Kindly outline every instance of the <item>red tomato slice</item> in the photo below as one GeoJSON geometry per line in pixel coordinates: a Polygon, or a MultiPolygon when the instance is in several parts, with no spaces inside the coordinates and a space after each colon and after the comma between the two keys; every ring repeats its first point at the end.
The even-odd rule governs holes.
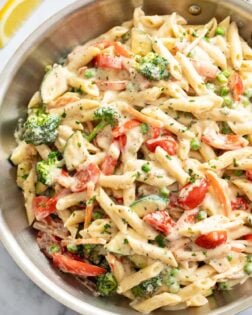
{"type": "Polygon", "coordinates": [[[152,127],[151,130],[151,137],[152,139],[157,138],[161,136],[170,136],[173,134],[166,129],[157,127],[152,127]]]}
{"type": "Polygon", "coordinates": [[[249,205],[247,201],[243,198],[242,197],[238,197],[233,201],[231,201],[232,210],[249,210],[249,205]]]}
{"type": "Polygon", "coordinates": [[[78,170],[74,176],[75,182],[73,186],[72,184],[71,190],[74,192],[78,192],[83,191],[86,189],[87,185],[87,183],[91,181],[95,184],[98,182],[100,174],[100,171],[97,165],[92,163],[90,163],[87,167],[86,169],[80,169],[79,172],[78,170]]]}
{"type": "Polygon", "coordinates": [[[149,151],[154,152],[158,146],[165,150],[169,155],[175,155],[178,147],[176,140],[173,137],[169,136],[165,136],[167,137],[161,137],[153,139],[148,140],[145,142],[147,147],[149,151]]]}
{"type": "Polygon", "coordinates": [[[233,94],[234,100],[236,101],[240,101],[240,98],[244,91],[243,81],[242,80],[238,73],[233,73],[230,78],[229,82],[229,86],[233,94]]]}
{"type": "Polygon", "coordinates": [[[252,170],[246,170],[246,178],[250,181],[252,181],[252,170]]]}
{"type": "Polygon", "coordinates": [[[248,241],[252,241],[252,234],[248,234],[246,235],[245,235],[241,238],[248,241]]]}
{"type": "Polygon", "coordinates": [[[218,246],[225,243],[227,240],[227,232],[225,231],[213,231],[208,233],[200,235],[195,241],[195,243],[199,246],[203,248],[210,249],[216,248],[218,246]]]}
{"type": "Polygon", "coordinates": [[[83,262],[76,260],[64,255],[57,253],[55,253],[51,256],[53,256],[53,261],[54,265],[62,271],[66,273],[75,274],[73,275],[80,276],[89,277],[98,276],[103,274],[107,271],[105,269],[100,267],[83,262]]]}
{"type": "Polygon", "coordinates": [[[35,217],[38,221],[40,221],[44,219],[48,216],[56,211],[56,207],[57,199],[55,198],[51,198],[44,196],[37,196],[33,198],[32,205],[33,210],[35,217]]]}
{"type": "Polygon", "coordinates": [[[121,152],[123,151],[126,145],[127,141],[127,137],[126,135],[122,135],[117,138],[115,139],[117,139],[119,143],[119,147],[121,152]]]}
{"type": "Polygon", "coordinates": [[[114,138],[118,138],[120,136],[124,135],[126,133],[131,129],[137,127],[142,123],[135,119],[131,119],[124,123],[123,125],[115,127],[112,131],[112,134],[114,138]]]}
{"type": "Polygon", "coordinates": [[[97,67],[104,68],[108,68],[120,70],[123,68],[122,63],[122,58],[120,57],[108,55],[103,55],[101,54],[95,57],[95,66],[97,67]]]}
{"type": "Polygon", "coordinates": [[[101,81],[96,81],[96,83],[100,90],[104,91],[108,90],[117,91],[122,91],[126,89],[127,83],[129,81],[124,80],[112,81],[105,81],[99,80],[101,81]]]}
{"type": "Polygon", "coordinates": [[[101,172],[102,170],[103,174],[108,175],[112,175],[114,173],[117,163],[118,160],[114,158],[111,155],[107,155],[104,160],[101,166],[101,172]]]}
{"type": "Polygon", "coordinates": [[[155,229],[167,235],[170,233],[172,228],[175,224],[176,223],[172,220],[167,211],[163,210],[159,210],[161,211],[156,211],[148,214],[144,216],[143,220],[150,225],[155,229]]]}
{"type": "Polygon", "coordinates": [[[178,205],[182,208],[186,210],[189,210],[195,208],[200,205],[203,201],[208,190],[208,184],[206,180],[204,179],[197,179],[194,183],[190,183],[186,185],[180,190],[177,201],[178,205]]]}

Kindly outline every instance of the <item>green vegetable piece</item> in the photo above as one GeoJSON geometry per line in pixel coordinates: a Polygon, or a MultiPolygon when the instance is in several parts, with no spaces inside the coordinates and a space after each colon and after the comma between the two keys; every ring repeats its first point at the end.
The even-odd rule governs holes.
{"type": "Polygon", "coordinates": [[[168,60],[161,56],[155,53],[151,52],[149,53],[143,57],[138,58],[136,61],[136,69],[149,80],[154,80],[158,81],[163,79],[164,80],[168,79],[170,75],[167,67],[168,65],[168,60]]]}
{"type": "Polygon", "coordinates": [[[170,271],[170,275],[174,277],[176,277],[179,273],[179,269],[175,268],[172,268],[170,271]]]}
{"type": "Polygon", "coordinates": [[[144,135],[148,133],[149,129],[149,128],[148,124],[144,123],[143,122],[140,126],[141,133],[144,135]]]}
{"type": "Polygon", "coordinates": [[[155,240],[159,247],[164,248],[165,246],[165,237],[161,234],[157,235],[157,237],[156,235],[155,240]]]}
{"type": "Polygon", "coordinates": [[[67,246],[67,250],[72,253],[77,253],[79,249],[78,246],[77,246],[73,244],[68,244],[67,246]]]}
{"type": "Polygon", "coordinates": [[[225,106],[231,108],[232,108],[233,102],[231,98],[227,97],[223,97],[223,106],[225,106]]]}
{"type": "Polygon", "coordinates": [[[51,186],[54,182],[55,176],[56,176],[62,171],[58,168],[62,165],[62,161],[59,161],[60,153],[55,151],[53,151],[48,155],[48,159],[46,160],[39,161],[36,165],[36,171],[38,179],[38,181],[46,185],[51,186]]]}
{"type": "Polygon", "coordinates": [[[177,281],[175,282],[169,286],[169,289],[170,293],[174,293],[175,294],[179,292],[180,288],[180,286],[178,282],[177,281]]]}
{"type": "Polygon", "coordinates": [[[252,273],[252,262],[250,261],[244,265],[244,272],[248,274],[249,275],[251,275],[252,273]]]}
{"type": "Polygon", "coordinates": [[[96,72],[96,70],[91,68],[89,69],[87,69],[84,73],[85,78],[89,79],[90,78],[94,77],[96,72]]]}
{"type": "Polygon", "coordinates": [[[23,138],[26,143],[36,145],[47,144],[52,143],[56,140],[57,134],[57,129],[60,123],[61,119],[58,115],[47,114],[42,110],[38,110],[29,116],[24,124],[24,129],[23,138]]]}
{"type": "Polygon", "coordinates": [[[225,35],[225,31],[224,28],[223,28],[219,26],[218,26],[215,31],[215,35],[219,35],[224,36],[225,35]]]}
{"type": "Polygon", "coordinates": [[[146,173],[150,172],[151,169],[150,164],[146,163],[147,164],[143,164],[141,168],[141,169],[146,173]]]}
{"type": "Polygon", "coordinates": [[[247,262],[252,263],[252,255],[247,255],[247,262]]]}
{"type": "Polygon", "coordinates": [[[234,175],[240,177],[238,176],[242,176],[244,172],[241,170],[235,170],[234,173],[234,175]]]}
{"type": "Polygon", "coordinates": [[[218,283],[218,289],[222,291],[226,291],[231,289],[230,284],[227,282],[222,282],[218,283]]]}
{"type": "Polygon", "coordinates": [[[232,255],[228,255],[227,258],[227,259],[229,262],[232,261],[233,257],[232,255]]]}
{"type": "Polygon", "coordinates": [[[228,78],[230,77],[230,71],[228,70],[223,70],[222,72],[225,77],[228,78]]]}
{"type": "Polygon", "coordinates": [[[155,292],[162,284],[161,277],[159,276],[157,276],[150,279],[146,280],[142,282],[138,285],[132,288],[132,290],[131,290],[135,297],[148,297],[152,296],[155,292]]]}
{"type": "Polygon", "coordinates": [[[220,96],[222,96],[223,97],[228,95],[229,93],[229,88],[227,86],[223,86],[222,88],[221,86],[220,92],[220,96]]]}
{"type": "Polygon", "coordinates": [[[250,88],[246,90],[244,94],[246,96],[250,99],[252,98],[252,88],[250,88]]]}
{"type": "Polygon", "coordinates": [[[206,211],[202,210],[200,210],[197,215],[196,218],[196,219],[200,221],[201,220],[203,220],[207,218],[207,214],[206,211]]]}
{"type": "Polygon", "coordinates": [[[169,198],[168,197],[170,193],[169,189],[165,188],[167,187],[162,187],[160,190],[160,195],[165,198],[169,198]]]}
{"type": "Polygon", "coordinates": [[[138,214],[138,216],[142,217],[147,214],[156,211],[161,210],[165,210],[167,207],[167,199],[157,195],[148,195],[134,201],[130,206],[131,209],[138,214]]]}
{"type": "Polygon", "coordinates": [[[86,136],[86,138],[90,143],[96,136],[96,135],[108,125],[115,126],[119,118],[119,114],[113,108],[109,107],[102,107],[98,109],[97,109],[94,114],[94,120],[98,120],[100,121],[92,131],[89,135],[86,136]]]}
{"type": "Polygon", "coordinates": [[[216,78],[219,82],[223,84],[228,82],[228,78],[225,76],[223,72],[221,72],[217,74],[216,78]]]}
{"type": "Polygon", "coordinates": [[[53,244],[49,249],[49,253],[51,254],[55,253],[60,252],[60,246],[57,244],[53,244]]]}
{"type": "Polygon", "coordinates": [[[97,289],[99,293],[103,296],[110,296],[115,293],[118,286],[118,284],[115,278],[112,273],[107,273],[103,275],[98,277],[97,278],[97,289]]]}
{"type": "Polygon", "coordinates": [[[200,142],[197,138],[193,138],[190,143],[190,146],[192,150],[196,151],[200,149],[200,142]]]}
{"type": "Polygon", "coordinates": [[[103,218],[103,214],[100,212],[94,212],[93,214],[93,218],[94,220],[101,219],[103,218]]]}

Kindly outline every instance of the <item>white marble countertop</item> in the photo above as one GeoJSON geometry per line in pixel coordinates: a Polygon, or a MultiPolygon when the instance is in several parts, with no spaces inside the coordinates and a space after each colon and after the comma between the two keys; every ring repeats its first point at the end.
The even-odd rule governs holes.
{"type": "MultiPolygon", "coordinates": [[[[54,315],[77,315],[77,313],[68,309],[50,297],[37,287],[16,265],[0,243],[0,315],[17,315],[21,314],[30,315],[43,315],[47,314],[54,315]]],[[[18,32],[11,40],[6,47],[0,50],[0,72],[1,72],[8,60],[27,36],[49,17],[62,8],[74,2],[76,0],[44,0],[42,4],[26,22],[22,28],[18,32]]],[[[252,308],[239,314],[241,315],[252,315],[252,308]]],[[[0,0],[0,6],[3,1],[5,0],[0,0]]]]}

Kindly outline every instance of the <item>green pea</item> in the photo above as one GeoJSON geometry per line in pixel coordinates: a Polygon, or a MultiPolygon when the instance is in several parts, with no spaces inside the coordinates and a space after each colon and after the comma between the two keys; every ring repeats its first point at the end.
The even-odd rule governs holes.
{"type": "Polygon", "coordinates": [[[244,267],[244,272],[248,274],[249,275],[251,275],[252,273],[252,262],[249,262],[245,264],[244,267]]]}
{"type": "Polygon", "coordinates": [[[72,253],[76,253],[78,251],[78,247],[76,245],[72,244],[68,244],[67,246],[67,250],[72,253]]]}
{"type": "Polygon", "coordinates": [[[60,251],[60,246],[56,244],[52,245],[49,249],[49,253],[51,254],[56,253],[60,251]]]}
{"type": "Polygon", "coordinates": [[[195,138],[191,140],[190,145],[191,149],[195,151],[199,150],[200,148],[200,141],[196,138],[195,138]]]}
{"type": "Polygon", "coordinates": [[[197,215],[197,217],[196,215],[197,220],[201,221],[199,220],[203,220],[207,218],[207,214],[206,211],[202,210],[200,210],[197,215]]]}
{"type": "Polygon", "coordinates": [[[233,102],[231,98],[227,97],[223,97],[223,106],[228,106],[226,107],[232,108],[233,102]]]}
{"type": "Polygon", "coordinates": [[[225,35],[225,31],[224,28],[223,28],[219,26],[218,26],[215,31],[215,35],[219,35],[224,36],[225,35]]]}
{"type": "Polygon", "coordinates": [[[223,96],[221,97],[226,96],[229,94],[229,88],[225,86],[223,87],[221,87],[220,92],[220,96],[223,96]]]}
{"type": "Polygon", "coordinates": [[[223,72],[221,72],[217,74],[216,78],[219,82],[223,84],[228,82],[228,78],[225,76],[223,72]]]}
{"type": "Polygon", "coordinates": [[[224,291],[230,290],[231,288],[229,283],[227,282],[220,282],[218,285],[219,290],[224,291]]]}
{"type": "Polygon", "coordinates": [[[147,163],[145,164],[143,164],[141,169],[146,173],[150,172],[151,168],[149,164],[147,163]]]}
{"type": "Polygon", "coordinates": [[[167,187],[162,187],[160,190],[160,195],[165,198],[167,198],[168,197],[170,192],[169,189],[165,188],[167,187]]]}

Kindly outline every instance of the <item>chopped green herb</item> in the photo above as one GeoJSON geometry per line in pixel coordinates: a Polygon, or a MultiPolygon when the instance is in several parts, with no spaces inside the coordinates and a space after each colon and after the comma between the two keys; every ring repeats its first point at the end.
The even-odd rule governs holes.
{"type": "Polygon", "coordinates": [[[128,239],[124,239],[124,244],[128,244],[129,243],[128,239]]]}

